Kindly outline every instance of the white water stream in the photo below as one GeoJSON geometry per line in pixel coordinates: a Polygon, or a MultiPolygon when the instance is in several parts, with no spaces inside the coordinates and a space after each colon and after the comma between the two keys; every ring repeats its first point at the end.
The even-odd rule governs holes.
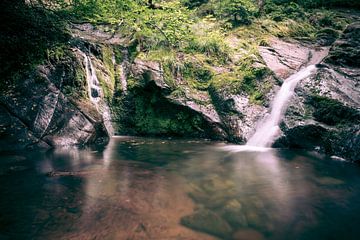
{"type": "Polygon", "coordinates": [[[84,62],[86,73],[86,77],[88,88],[88,92],[90,100],[93,103],[97,110],[102,116],[106,130],[107,130],[109,135],[112,136],[114,132],[114,130],[112,126],[110,109],[103,98],[102,99],[103,94],[102,90],[100,86],[100,83],[96,75],[96,71],[89,56],[82,52],[82,54],[84,57],[84,62]]]}
{"type": "Polygon", "coordinates": [[[280,132],[279,126],[280,122],[284,115],[289,102],[294,92],[295,87],[299,81],[308,77],[313,74],[316,70],[315,65],[311,65],[307,67],[294,74],[285,80],[281,87],[279,91],[276,95],[271,105],[271,110],[270,114],[268,114],[260,121],[255,133],[248,141],[246,145],[248,146],[265,147],[270,147],[280,132]]]}

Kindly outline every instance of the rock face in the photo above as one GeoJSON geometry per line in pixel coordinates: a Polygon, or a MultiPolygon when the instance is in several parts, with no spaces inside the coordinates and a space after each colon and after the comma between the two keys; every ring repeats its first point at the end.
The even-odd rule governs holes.
{"type": "Polygon", "coordinates": [[[277,76],[285,79],[286,78],[295,73],[302,67],[313,64],[317,63],[327,55],[328,49],[324,47],[315,47],[310,45],[306,45],[299,42],[286,42],[279,39],[274,38],[269,41],[269,47],[260,47],[260,53],[262,57],[267,65],[277,76]]]}
{"type": "MultiPolygon", "coordinates": [[[[142,135],[152,135],[208,138],[218,140],[226,140],[239,143],[244,143],[255,127],[254,122],[261,118],[266,111],[264,106],[250,102],[249,97],[246,93],[233,93],[229,94],[229,91],[210,88],[204,90],[200,90],[189,87],[183,78],[182,74],[171,69],[171,73],[165,73],[164,66],[157,62],[136,58],[128,68],[127,79],[127,91],[117,95],[116,94],[112,102],[115,125],[119,134],[142,135]]],[[[268,102],[271,95],[265,97],[268,102]]],[[[272,76],[267,77],[273,80],[272,76]]]]}
{"type": "Polygon", "coordinates": [[[360,66],[360,59],[358,58],[360,55],[360,51],[359,47],[360,43],[360,22],[356,22],[348,26],[339,40],[336,41],[331,50],[331,53],[326,62],[331,63],[337,65],[348,67],[359,68],[360,66]]]}
{"type": "MultiPolygon", "coordinates": [[[[11,150],[35,147],[47,147],[107,142],[108,136],[102,116],[89,100],[84,61],[84,53],[92,64],[102,90],[101,100],[110,106],[115,134],[197,137],[226,140],[239,143],[245,143],[253,133],[257,123],[266,113],[279,83],[278,78],[283,79],[298,71],[301,67],[317,63],[328,54],[329,48],[321,47],[334,41],[327,39],[315,47],[297,42],[285,42],[275,38],[270,41],[270,47],[261,47],[260,53],[264,61],[274,74],[267,72],[252,76],[253,83],[260,92],[267,85],[272,86],[272,90],[265,90],[261,97],[262,104],[252,102],[249,94],[244,90],[231,89],[233,85],[222,87],[210,85],[203,89],[191,87],[180,70],[162,63],[135,56],[136,43],[132,43],[122,36],[114,35],[86,24],[74,26],[71,46],[73,50],[65,61],[57,61],[42,65],[32,72],[24,75],[5,88],[0,98],[0,150],[11,150]]],[[[274,147],[292,147],[318,151],[359,162],[360,144],[359,108],[360,104],[360,56],[359,45],[360,23],[354,23],[349,26],[331,48],[328,56],[322,63],[316,75],[300,82],[281,125],[282,135],[275,143],[274,147]]],[[[265,69],[262,61],[256,63],[260,70],[265,69]]],[[[225,69],[213,69],[213,72],[226,71],[225,69]]]]}
{"type": "Polygon", "coordinates": [[[303,148],[309,150],[317,150],[330,155],[334,155],[352,161],[360,161],[360,63],[358,59],[360,58],[359,44],[360,24],[355,23],[348,26],[343,35],[335,43],[330,50],[328,57],[322,62],[322,66],[318,71],[316,75],[308,79],[302,80],[296,90],[296,94],[291,103],[282,125],[283,135],[274,145],[278,147],[288,147],[303,148]]]}
{"type": "Polygon", "coordinates": [[[34,147],[46,147],[63,146],[107,142],[108,136],[101,119],[95,110],[91,112],[91,106],[81,102],[78,98],[72,98],[70,93],[67,92],[68,88],[76,79],[84,77],[81,64],[74,55],[68,61],[39,66],[33,71],[20,77],[13,83],[6,86],[0,98],[0,137],[0,143],[1,151],[5,151],[21,149],[28,149],[34,147]]]}

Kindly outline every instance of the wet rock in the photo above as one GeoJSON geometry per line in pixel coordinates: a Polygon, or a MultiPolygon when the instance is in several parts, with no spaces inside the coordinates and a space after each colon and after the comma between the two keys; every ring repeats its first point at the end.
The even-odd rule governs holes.
{"type": "Polygon", "coordinates": [[[245,215],[243,211],[241,203],[235,199],[231,199],[233,200],[228,201],[225,205],[220,211],[221,212],[221,216],[234,228],[238,228],[239,226],[243,227],[247,227],[248,223],[245,215]]]}
{"type": "Polygon", "coordinates": [[[318,56],[323,54],[326,49],[316,49],[310,46],[305,46],[304,44],[295,41],[291,42],[286,42],[276,38],[272,38],[269,43],[270,47],[260,47],[260,53],[266,64],[278,77],[282,78],[286,78],[299,70],[303,66],[311,64],[312,60],[318,56]]]}
{"type": "Polygon", "coordinates": [[[329,46],[335,42],[339,36],[339,32],[331,28],[327,28],[323,29],[317,33],[317,41],[320,46],[329,46]]]}
{"type": "Polygon", "coordinates": [[[328,177],[320,177],[322,178],[318,178],[317,177],[316,182],[322,185],[328,185],[332,186],[336,185],[340,185],[344,184],[344,181],[341,180],[336,178],[328,177]]]}
{"type": "Polygon", "coordinates": [[[126,37],[118,34],[114,34],[108,30],[106,25],[98,25],[95,27],[94,25],[87,23],[83,23],[85,24],[72,24],[71,31],[73,37],[77,38],[84,39],[91,42],[102,43],[118,45],[126,45],[129,41],[130,40],[126,37]]]}
{"type": "Polygon", "coordinates": [[[76,101],[72,101],[68,96],[63,93],[63,86],[73,79],[79,77],[75,68],[79,68],[79,63],[74,56],[65,61],[39,66],[34,70],[22,76],[22,79],[11,84],[3,91],[7,93],[0,96],[0,135],[2,136],[0,142],[1,150],[10,150],[25,149],[37,147],[51,147],[56,146],[79,145],[91,143],[101,138],[106,142],[108,138],[107,134],[100,117],[95,114],[87,114],[82,110],[82,106],[78,105],[76,101]]]}
{"type": "Polygon", "coordinates": [[[223,128],[226,133],[226,137],[228,141],[239,143],[245,143],[247,138],[249,138],[256,126],[254,126],[254,122],[257,122],[266,112],[266,108],[263,106],[255,104],[250,102],[249,97],[245,94],[239,95],[241,94],[236,95],[230,94],[225,91],[220,91],[210,90],[211,97],[214,104],[219,114],[221,121],[223,124],[223,128]]]}
{"type": "Polygon", "coordinates": [[[300,125],[289,129],[284,132],[286,136],[279,139],[274,143],[273,147],[282,147],[299,148],[303,149],[312,150],[318,149],[325,153],[326,142],[326,138],[329,133],[328,133],[326,129],[320,125],[314,124],[307,124],[305,125],[300,125]]]}
{"type": "Polygon", "coordinates": [[[359,50],[360,42],[360,22],[356,22],[349,25],[344,32],[340,38],[340,39],[335,42],[331,49],[330,54],[326,60],[326,62],[336,65],[360,68],[360,48],[359,50]]]}
{"type": "Polygon", "coordinates": [[[215,213],[209,210],[203,209],[204,210],[199,210],[194,213],[194,214],[187,216],[183,217],[181,220],[181,224],[192,229],[210,234],[222,238],[228,238],[231,236],[232,230],[228,223],[215,213]]]}
{"type": "Polygon", "coordinates": [[[209,193],[200,188],[196,188],[189,192],[189,196],[197,203],[205,206],[212,209],[217,208],[224,206],[224,205],[228,199],[229,198],[235,194],[233,191],[229,190],[214,192],[209,193]]]}
{"type": "Polygon", "coordinates": [[[131,71],[135,78],[141,80],[146,84],[149,82],[153,81],[156,85],[157,86],[163,90],[169,90],[170,86],[165,82],[163,70],[160,64],[160,63],[152,61],[144,61],[139,59],[135,59],[135,61],[131,68],[131,71]]]}

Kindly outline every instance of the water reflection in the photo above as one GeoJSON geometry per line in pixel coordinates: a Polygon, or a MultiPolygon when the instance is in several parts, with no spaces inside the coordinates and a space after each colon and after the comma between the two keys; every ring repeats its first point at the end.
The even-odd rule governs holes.
{"type": "Polygon", "coordinates": [[[358,239],[360,231],[355,224],[360,218],[360,173],[358,168],[352,164],[321,158],[308,153],[270,150],[254,151],[250,149],[238,151],[232,146],[216,143],[196,141],[131,138],[114,138],[105,149],[90,148],[80,149],[75,148],[54,150],[48,152],[25,153],[20,156],[2,155],[0,163],[0,238],[23,239],[217,239],[245,239],[249,240],[270,239],[358,239]]]}

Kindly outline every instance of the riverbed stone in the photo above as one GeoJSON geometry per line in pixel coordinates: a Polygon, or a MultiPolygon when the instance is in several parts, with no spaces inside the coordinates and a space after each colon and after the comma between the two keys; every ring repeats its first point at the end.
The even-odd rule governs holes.
{"type": "Polygon", "coordinates": [[[221,215],[232,227],[237,228],[241,226],[242,227],[247,227],[248,223],[245,215],[242,208],[243,208],[241,203],[237,200],[233,199],[228,201],[225,205],[220,211],[221,215]]]}
{"type": "Polygon", "coordinates": [[[228,223],[218,215],[216,213],[206,209],[202,209],[195,212],[191,215],[183,217],[181,220],[181,224],[192,229],[207,233],[216,236],[223,238],[229,238],[230,235],[231,237],[232,229],[228,223]]]}
{"type": "Polygon", "coordinates": [[[316,182],[322,185],[335,186],[339,185],[343,185],[345,182],[340,179],[335,178],[331,177],[320,177],[322,178],[318,178],[317,177],[316,182]]]}

